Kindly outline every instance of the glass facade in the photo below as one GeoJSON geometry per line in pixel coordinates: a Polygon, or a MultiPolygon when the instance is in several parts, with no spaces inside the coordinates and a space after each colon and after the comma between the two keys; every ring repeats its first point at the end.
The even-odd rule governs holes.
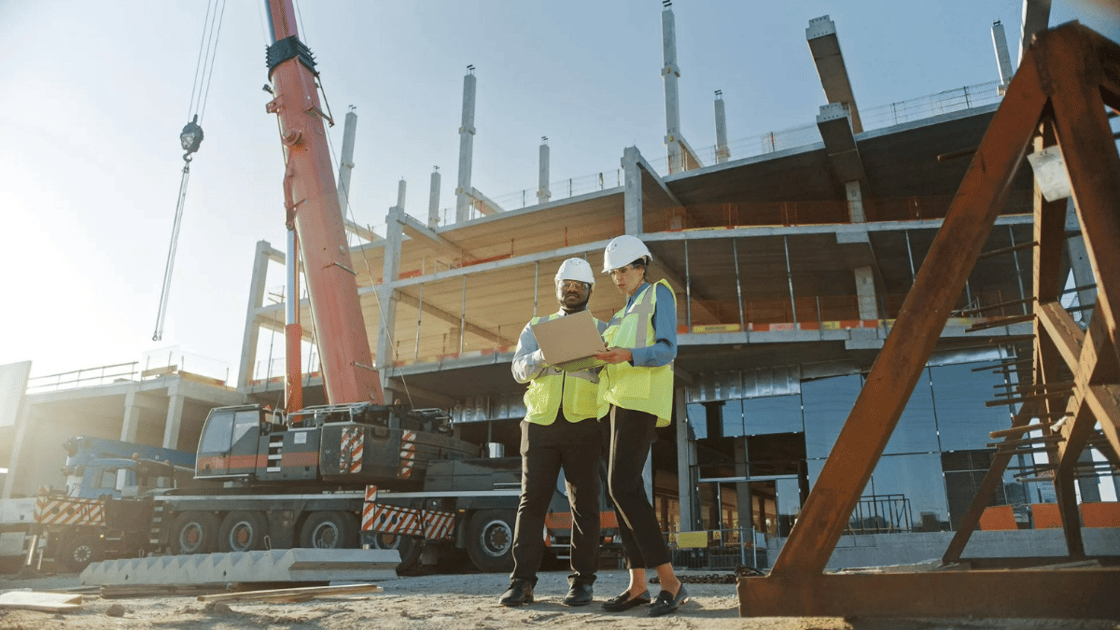
{"type": "MultiPolygon", "coordinates": [[[[1009,426],[1008,408],[984,405],[1006,387],[1002,374],[989,368],[993,362],[930,366],[922,374],[849,520],[850,534],[953,530],[972,500],[994,453],[988,433],[1009,426]]],[[[765,461],[775,482],[777,522],[767,524],[768,535],[785,535],[796,518],[807,489],[814,484],[864,384],[862,375],[846,375],[802,381],[800,394],[692,404],[687,406],[688,420],[696,436],[709,448],[722,441],[730,446],[738,437],[786,434],[785,449],[757,448],[766,442],[751,442],[747,458],[752,462],[751,477],[757,476],[753,462],[765,461]],[[804,442],[803,478],[785,476],[798,468],[777,463],[781,457],[796,457],[797,448],[790,448],[789,439],[804,442]]],[[[1009,473],[991,501],[991,505],[1013,505],[1019,513],[1030,499],[1028,488],[1009,473]]],[[[1029,459],[1012,465],[1029,466],[1029,459]]]]}

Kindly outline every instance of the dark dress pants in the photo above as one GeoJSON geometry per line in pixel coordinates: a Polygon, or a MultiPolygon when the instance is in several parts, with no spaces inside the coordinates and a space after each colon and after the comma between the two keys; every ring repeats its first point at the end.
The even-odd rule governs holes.
{"type": "Polygon", "coordinates": [[[656,417],[651,414],[612,406],[610,413],[610,437],[608,467],[608,488],[619,516],[618,521],[627,568],[651,568],[670,562],[670,555],[642,476],[643,470],[656,436],[656,417]]]}
{"type": "Polygon", "coordinates": [[[514,568],[510,579],[526,579],[535,585],[544,549],[544,520],[557,487],[559,472],[563,468],[572,517],[570,564],[572,572],[568,580],[593,583],[599,562],[600,512],[600,477],[601,435],[598,421],[594,418],[572,423],[566,420],[561,410],[553,425],[543,425],[521,421],[522,489],[516,519],[513,550],[514,568]]]}

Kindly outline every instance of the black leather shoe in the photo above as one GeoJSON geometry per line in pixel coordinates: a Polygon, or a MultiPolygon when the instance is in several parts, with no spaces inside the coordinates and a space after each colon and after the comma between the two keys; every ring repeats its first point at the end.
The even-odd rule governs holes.
{"type": "Polygon", "coordinates": [[[662,590],[652,605],[649,612],[649,617],[657,617],[665,615],[676,610],[682,604],[688,600],[688,594],[683,582],[675,596],[668,591],[662,590]]]}
{"type": "Polygon", "coordinates": [[[584,606],[590,604],[593,598],[593,588],[591,584],[580,581],[575,581],[561,603],[566,606],[584,606]]]}
{"type": "Polygon", "coordinates": [[[513,607],[525,604],[533,603],[534,599],[533,593],[534,589],[532,583],[527,580],[519,579],[515,579],[511,583],[508,589],[498,600],[501,605],[513,607]]]}
{"type": "Polygon", "coordinates": [[[631,598],[630,593],[627,591],[615,597],[607,600],[601,606],[603,610],[610,612],[620,612],[628,610],[637,606],[649,604],[651,600],[647,597],[639,596],[631,598]]]}

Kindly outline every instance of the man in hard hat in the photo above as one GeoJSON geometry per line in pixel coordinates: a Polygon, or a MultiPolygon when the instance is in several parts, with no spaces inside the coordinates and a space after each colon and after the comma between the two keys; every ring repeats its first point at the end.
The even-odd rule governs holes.
{"type": "MultiPolygon", "coordinates": [[[[526,417],[521,423],[522,487],[516,519],[513,550],[514,567],[509,588],[498,600],[504,606],[520,606],[534,601],[534,590],[544,548],[544,521],[562,467],[573,518],[571,532],[569,591],[561,603],[569,607],[590,604],[599,561],[601,436],[599,421],[608,408],[599,395],[598,368],[568,372],[545,364],[532,328],[536,323],[585,310],[595,281],[590,263],[580,258],[569,258],[562,263],[554,278],[560,311],[545,317],[534,317],[522,330],[512,363],[512,373],[517,382],[530,384],[524,398],[526,417]]],[[[600,334],[606,329],[606,323],[595,320],[600,334]]]]}
{"type": "Polygon", "coordinates": [[[687,591],[673,571],[670,554],[645,487],[643,472],[656,437],[656,428],[670,425],[673,399],[673,362],[677,351],[675,293],[664,279],[651,285],[647,279],[647,270],[653,256],[644,243],[634,236],[624,235],[612,240],[605,249],[603,272],[608,273],[627,301],[626,306],[615,314],[603,336],[608,349],[595,357],[608,363],[601,370],[600,393],[609,405],[608,489],[619,516],[619,529],[630,580],[627,591],[602,603],[603,610],[618,612],[648,603],[650,616],[661,616],[674,611],[688,599],[687,591]],[[646,578],[646,569],[656,570],[661,591],[651,604],[646,578]]]}

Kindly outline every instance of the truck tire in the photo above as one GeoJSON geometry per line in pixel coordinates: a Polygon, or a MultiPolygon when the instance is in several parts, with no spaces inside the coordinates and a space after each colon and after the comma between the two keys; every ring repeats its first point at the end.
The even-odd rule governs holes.
{"type": "Polygon", "coordinates": [[[218,550],[222,552],[241,552],[265,549],[265,539],[268,534],[268,524],[267,519],[263,513],[252,511],[232,511],[224,518],[218,532],[218,550]]]}
{"type": "Polygon", "coordinates": [[[219,527],[216,516],[208,512],[183,512],[174,519],[170,532],[170,541],[171,553],[175,555],[211,553],[216,551],[219,527]]]}
{"type": "Polygon", "coordinates": [[[321,511],[311,513],[306,520],[300,531],[300,546],[306,548],[335,549],[353,549],[358,547],[358,523],[356,514],[339,511],[321,511]]]}
{"type": "Polygon", "coordinates": [[[514,540],[514,525],[517,514],[512,510],[483,510],[475,514],[470,521],[466,545],[469,556],[476,567],[482,572],[507,572],[513,569],[512,549],[514,540]]]}
{"type": "Polygon", "coordinates": [[[400,564],[395,568],[398,575],[407,575],[415,573],[420,567],[419,563],[423,545],[421,540],[417,537],[380,533],[376,533],[370,539],[370,548],[384,550],[395,550],[399,552],[401,560],[400,564]]]}
{"type": "Polygon", "coordinates": [[[102,550],[98,539],[91,535],[79,535],[66,536],[60,543],[55,559],[65,570],[73,572],[80,572],[93,562],[100,561],[102,550]]]}

